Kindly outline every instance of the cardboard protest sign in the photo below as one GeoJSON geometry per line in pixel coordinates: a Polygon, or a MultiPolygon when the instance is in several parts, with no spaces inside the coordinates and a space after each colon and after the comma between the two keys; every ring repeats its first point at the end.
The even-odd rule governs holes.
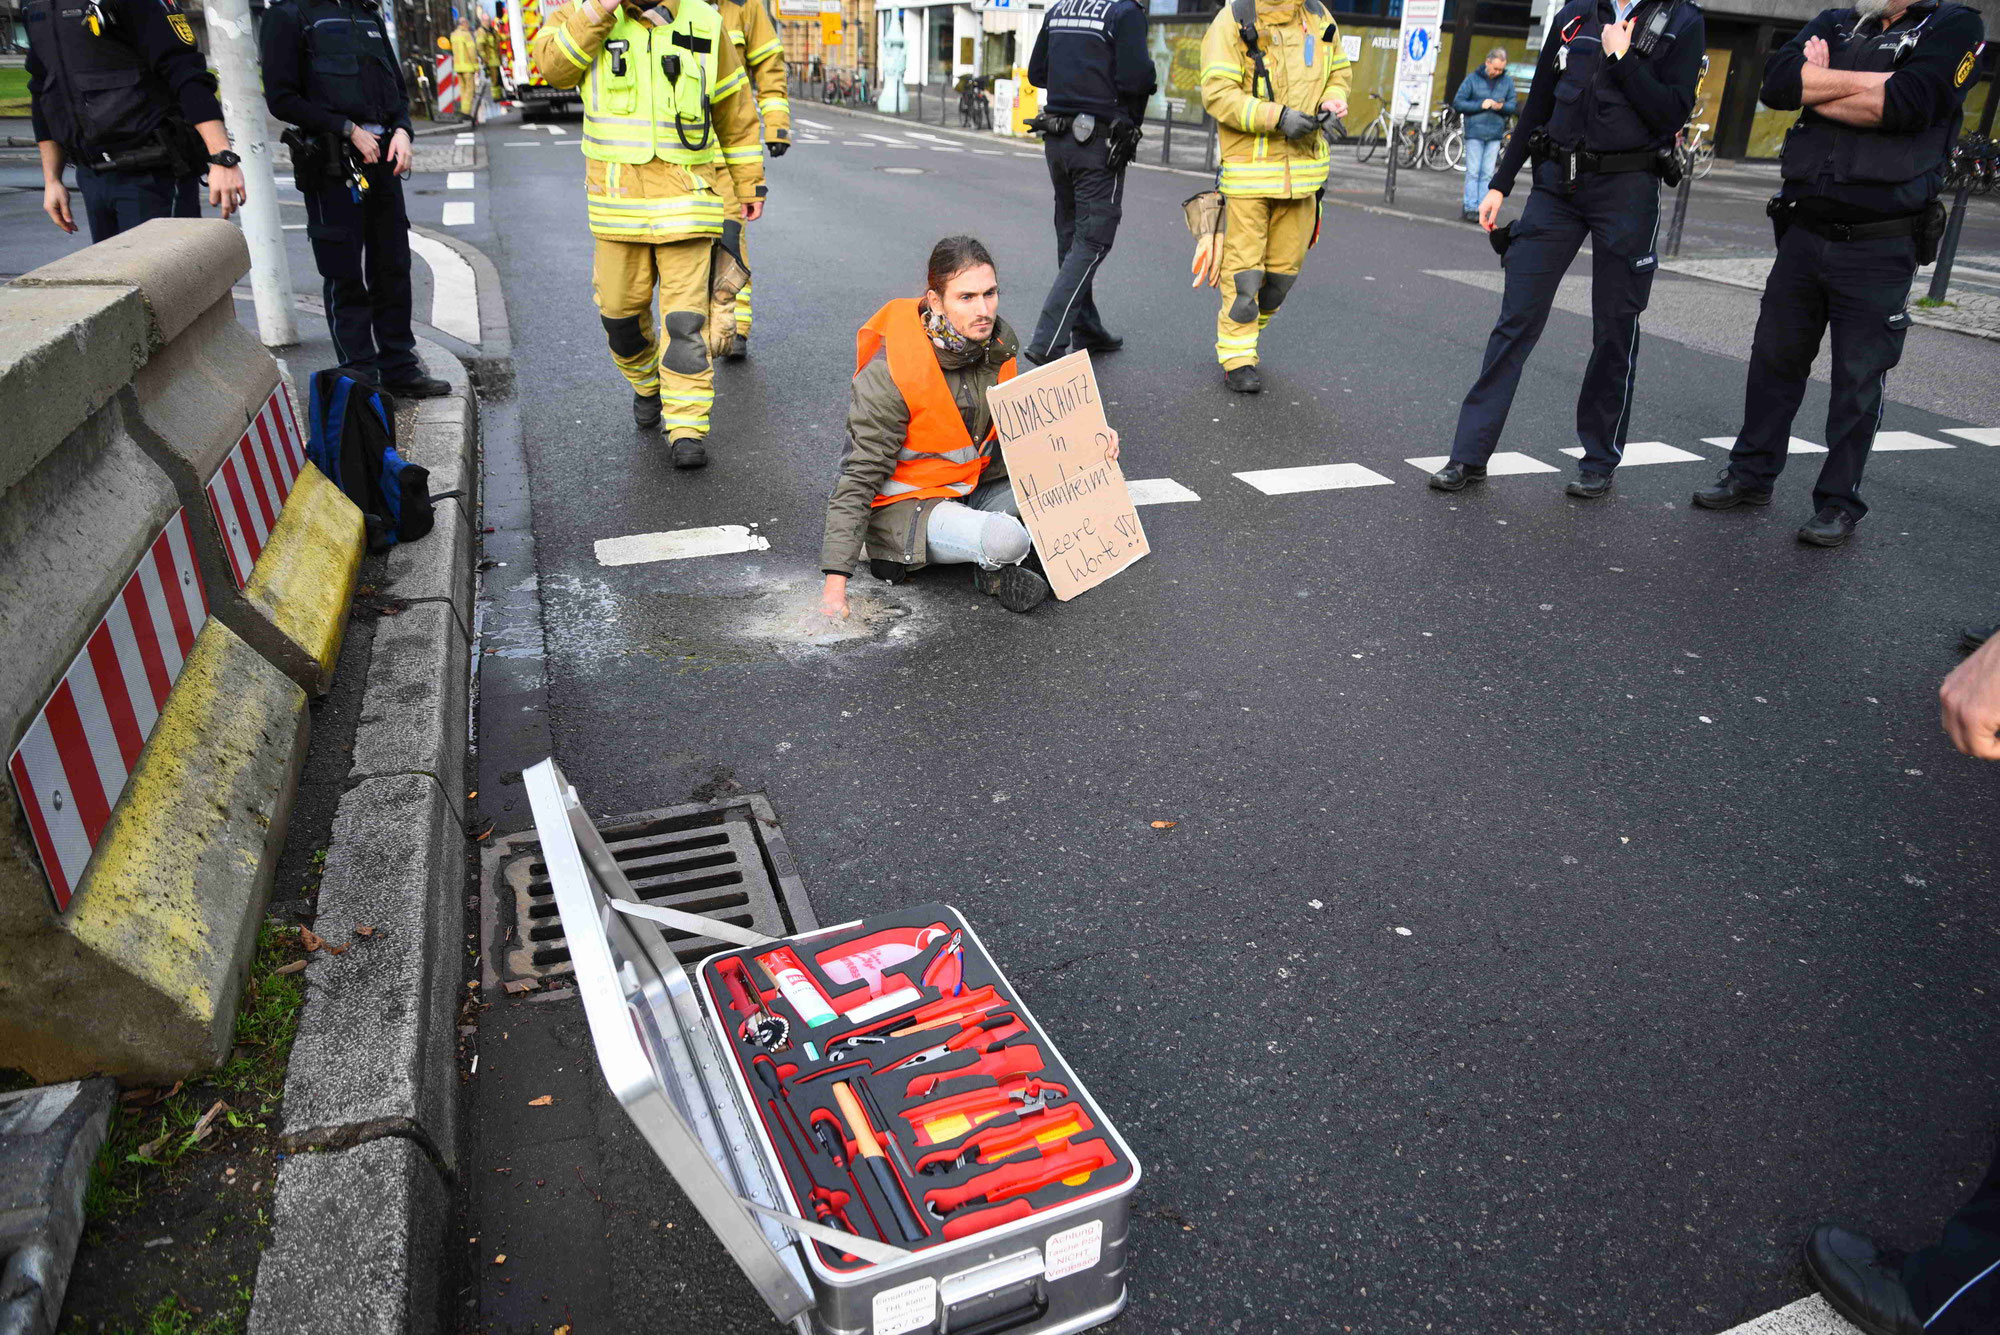
{"type": "Polygon", "coordinates": [[[1079,351],[987,390],[1014,496],[1056,598],[1066,601],[1107,580],[1151,551],[1118,463],[1105,457],[1111,438],[1088,353],[1079,351]]]}

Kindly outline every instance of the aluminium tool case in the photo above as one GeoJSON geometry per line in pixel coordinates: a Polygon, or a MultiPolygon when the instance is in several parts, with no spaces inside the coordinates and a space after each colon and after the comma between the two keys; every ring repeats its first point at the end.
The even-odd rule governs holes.
{"type": "Polygon", "coordinates": [[[1140,1163],[954,908],[935,903],[782,939],[640,901],[553,759],[523,775],[598,1060],[613,1093],[778,1319],[800,1335],[1066,1335],[1108,1322],[1125,1307],[1128,1214],[1140,1163]],[[686,971],[671,950],[669,933],[725,940],[733,944],[686,971]]]}

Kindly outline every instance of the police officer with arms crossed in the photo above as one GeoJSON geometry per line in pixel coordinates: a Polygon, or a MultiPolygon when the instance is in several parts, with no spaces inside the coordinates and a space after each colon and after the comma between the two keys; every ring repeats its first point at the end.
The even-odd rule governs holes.
{"type": "Polygon", "coordinates": [[[1073,351],[1115,352],[1124,341],[1107,330],[1094,303],[1093,279],[1112,247],[1122,214],[1124,171],[1137,147],[1146,104],[1158,82],[1147,45],[1145,8],[1134,0],[1056,0],[1048,8],[1030,58],[1028,81],[1046,93],[1039,122],[1054,193],[1059,271],[1023,354],[1041,364],[1073,351]]]}
{"type": "Polygon", "coordinates": [[[244,185],[237,155],[231,152],[213,77],[197,47],[192,27],[175,0],[29,0],[21,9],[30,45],[27,60],[32,122],[43,168],[45,213],[67,233],[77,231],[62,173],[67,162],[75,165],[92,239],[96,243],[157,217],[199,217],[198,179],[208,163],[209,198],[226,219],[244,201],[244,185]]]}
{"type": "Polygon", "coordinates": [[[408,224],[401,183],[411,161],[411,125],[404,81],[373,0],[284,0],[267,10],[259,38],[267,103],[273,115],[299,129],[284,138],[292,150],[295,181],[305,198],[309,237],[321,276],[328,325],[342,365],[401,397],[438,397],[450,392],[446,381],[426,376],[415,352],[408,224]]]}
{"type": "Polygon", "coordinates": [[[1768,61],[1760,98],[1775,109],[1805,108],[1785,139],[1781,157],[1783,188],[1769,207],[1779,233],[1778,254],[1764,292],[1748,370],[1743,425],[1718,483],[1693,495],[1695,504],[1710,509],[1767,504],[1787,456],[1790,431],[1826,327],[1833,327],[1832,388],[1827,418],[1827,454],[1814,489],[1815,516],[1797,532],[1801,542],[1828,547],[1844,544],[1868,508],[1858,495],[1863,469],[1879,423],[1886,373],[1899,362],[1910,318],[1905,308],[1917,266],[1934,260],[1946,217],[1938,198],[1984,32],[1980,13],[1962,5],[1928,0],[1863,0],[1852,9],[1826,9],[1768,61]]]}
{"type": "Polygon", "coordinates": [[[1494,234],[1506,269],[1501,314],[1489,338],[1480,375],[1462,403],[1449,462],[1429,479],[1433,488],[1453,492],[1485,477],[1528,356],[1542,333],[1562,277],[1586,237],[1592,241],[1593,351],[1584,373],[1576,411],[1576,431],[1584,454],[1567,494],[1586,499],[1607,495],[1627,437],[1635,379],[1640,316],[1647,306],[1655,270],[1660,178],[1668,173],[1673,139],[1689,117],[1701,71],[1706,25],[1694,0],[1572,0],[1555,15],[1518,125],[1479,209],[1479,221],[1490,232],[1525,155],[1534,154],[1533,190],[1519,222],[1494,234]]]}

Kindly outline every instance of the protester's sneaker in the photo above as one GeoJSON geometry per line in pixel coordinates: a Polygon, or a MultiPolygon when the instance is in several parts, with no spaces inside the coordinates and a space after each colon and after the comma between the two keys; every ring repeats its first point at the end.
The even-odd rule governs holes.
{"type": "Polygon", "coordinates": [[[1260,393],[1263,386],[1260,372],[1254,363],[1236,367],[1225,372],[1224,381],[1227,388],[1235,393],[1252,394],[1260,393]]]}
{"type": "Polygon", "coordinates": [[[1023,565],[1008,565],[993,571],[975,567],[974,582],[977,591],[996,596],[1003,607],[1012,612],[1025,613],[1047,599],[1051,593],[1050,585],[1039,573],[1023,565]]]}
{"type": "Polygon", "coordinates": [[[1839,506],[1827,505],[1816,514],[1813,519],[1799,529],[1797,535],[1799,542],[1822,547],[1836,547],[1845,543],[1852,535],[1858,524],[1858,518],[1839,506]]]}
{"type": "Polygon", "coordinates": [[[662,401],[660,396],[656,395],[649,396],[635,392],[632,405],[633,418],[637,427],[647,429],[658,428],[662,419],[662,401]]]}
{"type": "Polygon", "coordinates": [[[1828,1303],[1840,1315],[1869,1335],[1920,1335],[1924,1328],[1898,1270],[1871,1239],[1836,1226],[1823,1224],[1815,1228],[1804,1245],[1805,1269],[1828,1303]]]}
{"type": "Polygon", "coordinates": [[[690,470],[704,468],[709,461],[702,438],[690,436],[672,440],[670,454],[672,466],[677,469],[690,470]]]}
{"type": "Polygon", "coordinates": [[[739,333],[732,336],[723,356],[726,361],[740,361],[746,358],[748,354],[748,347],[747,336],[739,333]]]}
{"type": "Polygon", "coordinates": [[[1734,477],[1726,467],[1719,475],[1715,484],[1692,493],[1692,501],[1696,506],[1713,510],[1722,510],[1741,505],[1764,506],[1770,504],[1772,493],[1769,489],[1760,490],[1748,487],[1734,477]]]}
{"type": "Polygon", "coordinates": [[[1471,482],[1483,482],[1487,476],[1487,466],[1463,464],[1453,461],[1429,476],[1428,485],[1433,489],[1450,492],[1461,490],[1471,482]]]}
{"type": "Polygon", "coordinates": [[[1565,488],[1566,494],[1572,497],[1587,499],[1596,499],[1607,495],[1613,488],[1613,476],[1608,473],[1585,472],[1579,474],[1578,478],[1568,483],[1565,488]]]}

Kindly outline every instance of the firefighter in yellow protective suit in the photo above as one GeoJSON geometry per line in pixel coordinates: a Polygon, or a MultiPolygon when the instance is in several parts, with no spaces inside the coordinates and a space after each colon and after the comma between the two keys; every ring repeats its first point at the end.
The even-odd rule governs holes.
{"type": "Polygon", "coordinates": [[[532,45],[534,64],[552,87],[583,87],[587,204],[594,245],[593,290],[614,362],[634,388],[633,417],[643,429],[664,423],[675,468],[703,467],[713,399],[711,278],[732,201],[740,200],[744,221],[760,217],[766,198],[756,113],[747,73],[718,13],[706,0],[665,0],[648,8],[641,0],[580,0],[548,14],[532,45]],[[654,321],[655,288],[661,315],[654,321]]]}
{"type": "MultiPolygon", "coordinates": [[[[790,108],[782,42],[763,0],[717,0],[717,6],[731,39],[748,68],[755,90],[757,107],[763,121],[765,146],[772,157],[780,157],[790,148],[790,108]]],[[[735,297],[735,331],[723,356],[735,361],[747,355],[747,341],[752,325],[752,286],[747,281],[735,297]]],[[[737,237],[737,253],[748,263],[737,237]]],[[[731,219],[740,221],[740,212],[732,208],[731,219]]]]}
{"type": "Polygon", "coordinates": [[[1228,389],[1252,394],[1262,389],[1257,342],[1296,279],[1317,230],[1320,194],[1328,176],[1328,144],[1321,131],[1328,116],[1345,117],[1352,69],[1333,18],[1319,0],[1234,0],[1214,18],[1202,42],[1201,83],[1204,105],[1217,124],[1221,156],[1220,187],[1226,207],[1218,284],[1221,290],[1216,347],[1228,389]]]}

